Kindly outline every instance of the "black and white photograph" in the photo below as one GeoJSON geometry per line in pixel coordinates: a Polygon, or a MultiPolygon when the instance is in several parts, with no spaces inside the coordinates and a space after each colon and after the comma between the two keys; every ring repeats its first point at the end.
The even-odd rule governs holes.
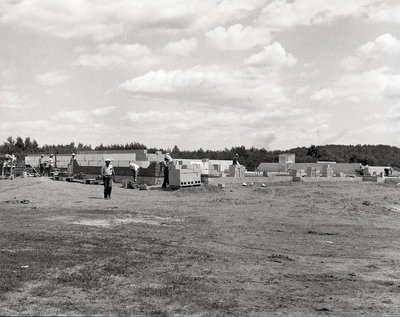
{"type": "Polygon", "coordinates": [[[240,316],[400,316],[400,0],[0,0],[0,272],[0,316],[240,316]]]}

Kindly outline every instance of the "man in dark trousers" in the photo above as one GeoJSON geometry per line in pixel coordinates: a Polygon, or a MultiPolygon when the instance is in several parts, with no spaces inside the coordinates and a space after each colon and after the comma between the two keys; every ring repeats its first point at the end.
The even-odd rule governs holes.
{"type": "Polygon", "coordinates": [[[138,169],[139,171],[139,166],[136,164],[132,162],[130,163],[129,164],[129,168],[130,166],[131,173],[133,180],[134,183],[136,183],[137,175],[138,169]]]}
{"type": "Polygon", "coordinates": [[[163,189],[166,189],[169,184],[169,165],[173,164],[172,163],[172,158],[169,153],[166,153],[164,160],[164,161],[161,162],[161,165],[164,172],[164,180],[162,186],[163,189]]]}
{"type": "Polygon", "coordinates": [[[44,154],[41,154],[41,157],[39,159],[39,170],[40,176],[44,176],[45,172],[45,163],[44,154]]]}
{"type": "Polygon", "coordinates": [[[105,161],[105,165],[102,167],[101,172],[101,176],[103,177],[104,189],[104,199],[111,199],[111,194],[113,182],[113,177],[114,179],[115,174],[114,170],[111,164],[110,165],[111,160],[107,158],[105,161]]]}
{"type": "Polygon", "coordinates": [[[239,159],[239,155],[238,154],[234,154],[236,155],[234,156],[232,161],[232,165],[240,165],[238,159],[239,159]]]}

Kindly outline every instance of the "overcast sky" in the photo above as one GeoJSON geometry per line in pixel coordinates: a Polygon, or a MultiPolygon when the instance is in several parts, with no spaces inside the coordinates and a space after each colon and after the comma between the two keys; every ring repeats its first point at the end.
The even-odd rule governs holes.
{"type": "Polygon", "coordinates": [[[0,0],[0,141],[4,141],[8,135],[35,138],[40,145],[79,142],[95,145],[137,141],[151,147],[165,148],[177,145],[181,149],[219,149],[239,145],[281,149],[314,144],[384,144],[400,146],[400,1],[394,0],[83,0],[0,0]]]}

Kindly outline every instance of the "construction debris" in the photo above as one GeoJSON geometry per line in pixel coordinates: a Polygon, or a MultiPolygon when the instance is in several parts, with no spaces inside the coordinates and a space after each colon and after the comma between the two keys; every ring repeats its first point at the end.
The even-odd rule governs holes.
{"type": "Polygon", "coordinates": [[[4,201],[6,202],[4,203],[20,204],[27,204],[31,201],[26,199],[20,200],[15,197],[14,198],[13,200],[4,201]]]}

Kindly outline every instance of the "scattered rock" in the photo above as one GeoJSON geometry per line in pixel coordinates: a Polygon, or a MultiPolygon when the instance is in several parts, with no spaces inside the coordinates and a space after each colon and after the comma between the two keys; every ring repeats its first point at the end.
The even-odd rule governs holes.
{"type": "Polygon", "coordinates": [[[15,197],[14,198],[13,200],[4,201],[7,203],[20,204],[28,204],[30,201],[26,199],[20,200],[15,197]]]}
{"type": "Polygon", "coordinates": [[[271,261],[280,263],[284,261],[293,261],[295,260],[285,255],[279,254],[273,254],[269,256],[268,255],[268,259],[271,261]]]}
{"type": "Polygon", "coordinates": [[[321,232],[320,232],[313,230],[308,230],[307,232],[308,234],[323,235],[338,235],[338,233],[321,232]]]}
{"type": "Polygon", "coordinates": [[[315,311],[326,311],[324,312],[330,311],[328,308],[324,307],[320,308],[314,308],[315,311]]]}
{"type": "Polygon", "coordinates": [[[246,183],[242,183],[242,186],[247,186],[247,184],[246,183]]]}

